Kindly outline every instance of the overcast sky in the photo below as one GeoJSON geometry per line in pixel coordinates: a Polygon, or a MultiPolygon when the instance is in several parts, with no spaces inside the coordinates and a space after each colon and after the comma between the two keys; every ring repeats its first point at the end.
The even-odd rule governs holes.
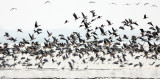
{"type": "Polygon", "coordinates": [[[78,27],[81,21],[80,20],[75,22],[74,18],[72,15],[74,12],[79,16],[81,17],[81,12],[84,12],[86,16],[90,16],[92,15],[88,12],[95,9],[96,14],[102,16],[102,20],[95,23],[94,25],[97,26],[102,24],[107,24],[106,19],[110,20],[115,24],[113,25],[116,29],[117,25],[118,27],[123,24],[120,23],[125,19],[128,18],[134,19],[133,20],[138,22],[140,26],[140,27],[137,28],[143,28],[148,27],[147,22],[152,21],[154,25],[159,25],[160,27],[160,0],[48,0],[51,3],[44,4],[47,0],[4,0],[0,0],[0,41],[2,41],[5,39],[2,39],[5,31],[10,32],[12,36],[17,36],[17,38],[22,35],[23,36],[29,35],[27,34],[33,31],[35,21],[37,21],[41,26],[41,27],[44,31],[48,30],[51,31],[56,34],[60,33],[64,33],[66,34],[75,31],[83,31],[84,29],[78,27]],[[22,29],[24,32],[23,34],[17,33],[16,32],[18,28],[22,29]],[[144,13],[145,14],[150,18],[146,20],[143,20],[144,13]],[[69,20],[69,23],[65,24],[64,25],[65,20],[69,20]],[[17,10],[15,10],[9,11],[13,8],[17,8],[17,10]],[[90,1],[94,1],[96,3],[89,3],[90,1]],[[111,5],[111,3],[115,3],[118,5],[111,5]],[[159,7],[152,7],[152,5],[155,5],[159,7]],[[144,6],[145,3],[149,3],[148,5],[144,6]],[[140,3],[139,6],[135,4],[140,3]],[[123,5],[126,4],[126,3],[131,5],[123,5]]]}

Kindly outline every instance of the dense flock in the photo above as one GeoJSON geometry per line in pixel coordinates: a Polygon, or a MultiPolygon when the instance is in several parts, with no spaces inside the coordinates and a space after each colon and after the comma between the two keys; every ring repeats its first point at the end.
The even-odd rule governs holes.
{"type": "MultiPolygon", "coordinates": [[[[141,27],[138,22],[133,20],[130,18],[124,19],[121,23],[121,25],[115,27],[113,22],[107,19],[105,23],[99,26],[95,26],[92,24],[103,17],[96,14],[95,10],[91,10],[89,15],[85,15],[82,11],[80,16],[75,13],[72,15],[74,19],[77,23],[81,21],[80,25],[76,27],[84,30],[86,34],[82,34],[79,32],[74,32],[67,36],[64,34],[59,34],[58,36],[54,36],[52,31],[47,31],[48,37],[40,39],[44,40],[43,44],[36,40],[35,34],[38,35],[43,34],[41,26],[36,20],[34,28],[33,33],[28,33],[28,37],[31,39],[23,39],[19,40],[15,37],[11,36],[9,32],[5,32],[4,37],[13,43],[0,43],[0,68],[39,68],[72,69],[70,70],[77,69],[89,69],[96,68],[101,69],[120,68],[133,67],[131,68],[155,67],[159,67],[160,63],[158,63],[160,59],[160,54],[159,56],[160,50],[160,27],[152,23],[151,21],[145,23],[149,26],[148,29],[139,28],[141,27]],[[139,35],[127,35],[128,31],[134,31],[138,28],[139,35]],[[125,31],[126,34],[119,33],[119,31],[125,31]],[[87,16],[92,16],[90,17],[87,16]]],[[[149,18],[145,13],[142,17],[144,21],[149,18]]],[[[23,33],[23,29],[17,29],[17,32],[23,33]]],[[[64,24],[70,23],[70,20],[65,20],[64,24]]]]}

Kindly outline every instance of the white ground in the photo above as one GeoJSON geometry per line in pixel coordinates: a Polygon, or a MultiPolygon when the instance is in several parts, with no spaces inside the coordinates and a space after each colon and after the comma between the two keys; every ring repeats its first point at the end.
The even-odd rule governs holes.
{"type": "Polygon", "coordinates": [[[119,69],[111,70],[113,69],[109,70],[83,70],[75,71],[77,70],[73,71],[65,70],[64,71],[62,70],[46,69],[39,69],[41,70],[35,69],[28,69],[12,70],[1,70],[0,75],[1,78],[88,78],[103,77],[103,78],[106,77],[121,77],[138,78],[160,78],[159,72],[160,74],[160,69],[147,69],[135,68],[133,69],[119,69]]]}

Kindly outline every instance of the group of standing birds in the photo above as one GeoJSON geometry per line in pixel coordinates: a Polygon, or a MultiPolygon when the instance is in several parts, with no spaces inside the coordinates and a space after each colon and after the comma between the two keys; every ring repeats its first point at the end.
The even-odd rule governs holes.
{"type": "MultiPolygon", "coordinates": [[[[143,58],[144,59],[149,59],[155,61],[147,65],[158,67],[160,66],[160,64],[156,64],[160,59],[160,54],[159,56],[160,50],[160,37],[159,32],[160,34],[160,29],[158,25],[153,25],[152,22],[148,22],[149,29],[148,30],[142,29],[144,28],[139,29],[140,33],[140,36],[137,35],[127,36],[127,34],[122,35],[117,32],[120,30],[124,30],[128,27],[131,29],[128,31],[134,31],[135,28],[140,27],[138,23],[139,22],[134,21],[131,19],[126,19],[122,22],[123,26],[119,26],[119,30],[112,26],[115,24],[109,20],[106,20],[106,24],[102,24],[99,26],[93,27],[92,23],[102,18],[102,16],[97,15],[95,11],[96,10],[93,10],[89,12],[92,17],[90,21],[87,16],[82,12],[82,17],[78,16],[75,12],[73,15],[74,20],[82,20],[80,25],[79,28],[83,28],[86,32],[83,38],[79,32],[74,32],[72,33],[68,36],[62,35],[64,34],[59,34],[58,37],[53,36],[52,32],[51,32],[47,30],[48,37],[44,38],[44,43],[42,44],[37,41],[36,42],[36,37],[33,35],[37,34],[38,35],[42,33],[41,25],[39,25],[37,21],[35,22],[34,33],[32,34],[29,33],[28,35],[31,39],[26,39],[22,38],[21,42],[17,42],[17,39],[13,37],[7,32],[5,33],[4,37],[13,42],[15,44],[11,47],[9,47],[10,43],[0,43],[3,46],[0,46],[0,67],[2,68],[11,67],[15,67],[16,65],[20,65],[24,66],[28,68],[34,66],[38,67],[39,68],[43,68],[46,63],[49,63],[49,61],[58,66],[63,65],[62,69],[64,69],[68,67],[72,70],[74,69],[78,69],[79,66],[74,67],[77,63],[84,64],[88,64],[93,63],[98,64],[102,63],[103,64],[111,64],[116,65],[120,67],[125,67],[129,66],[138,67],[143,67],[144,63],[140,61],[136,62],[132,62],[130,61],[131,59],[136,60],[143,58]],[[125,43],[124,39],[129,41],[129,43],[125,43]],[[10,61],[14,61],[14,63],[10,64],[10,61]],[[67,62],[68,63],[64,65],[62,64],[67,62]],[[138,42],[139,39],[142,42],[138,42]],[[33,61],[37,61],[34,64],[33,61]],[[108,29],[110,26],[111,30],[108,29]],[[143,44],[147,44],[146,46],[143,44]],[[105,38],[100,38],[103,37],[105,38]],[[25,56],[28,55],[30,56],[25,56]]],[[[145,14],[143,18],[141,19],[148,19],[149,17],[145,14]]],[[[22,29],[18,29],[17,32],[24,33],[22,29]]],[[[65,24],[69,23],[68,19],[67,21],[66,19],[65,24]]],[[[87,65],[87,67],[83,69],[85,69],[89,68],[87,65]]]]}

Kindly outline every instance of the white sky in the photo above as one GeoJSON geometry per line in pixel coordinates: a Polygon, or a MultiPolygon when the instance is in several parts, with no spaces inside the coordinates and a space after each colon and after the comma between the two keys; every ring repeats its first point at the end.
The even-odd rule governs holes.
{"type": "MultiPolygon", "coordinates": [[[[96,13],[97,14],[103,16],[102,20],[94,24],[96,25],[107,24],[106,19],[110,20],[115,24],[112,26],[116,27],[122,25],[121,22],[126,18],[130,18],[137,22],[141,25],[140,28],[143,27],[143,28],[147,27],[147,23],[148,21],[152,21],[154,25],[159,25],[160,27],[160,15],[159,17],[160,11],[160,0],[49,0],[52,4],[44,4],[47,0],[0,0],[0,37],[2,37],[3,36],[5,31],[10,32],[16,32],[18,28],[20,28],[28,34],[28,32],[34,31],[33,30],[35,21],[38,21],[38,25],[39,23],[43,29],[47,29],[51,31],[54,31],[58,29],[58,31],[63,31],[61,32],[67,33],[67,29],[69,31],[74,31],[79,29],[79,26],[80,20],[75,22],[73,17],[72,15],[74,12],[79,16],[81,17],[81,12],[82,12],[86,13],[84,14],[90,16],[92,15],[88,12],[95,9],[96,13]],[[143,15],[146,14],[150,18],[146,20],[143,20],[143,15]],[[90,1],[95,1],[95,4],[91,4],[87,3],[90,1]],[[64,24],[65,19],[66,20],[70,20],[68,24],[64,24]],[[17,8],[17,10],[10,11],[11,9],[12,8],[17,8]],[[118,5],[109,5],[113,2],[117,4],[118,5]],[[127,3],[132,5],[127,6],[122,4],[126,4],[127,3]],[[153,5],[157,5],[159,7],[150,7],[153,5]],[[134,4],[141,2],[138,6],[134,4]],[[149,3],[149,5],[144,6],[145,3],[149,3]]],[[[80,29],[80,30],[84,30],[82,29],[80,29]]]]}

